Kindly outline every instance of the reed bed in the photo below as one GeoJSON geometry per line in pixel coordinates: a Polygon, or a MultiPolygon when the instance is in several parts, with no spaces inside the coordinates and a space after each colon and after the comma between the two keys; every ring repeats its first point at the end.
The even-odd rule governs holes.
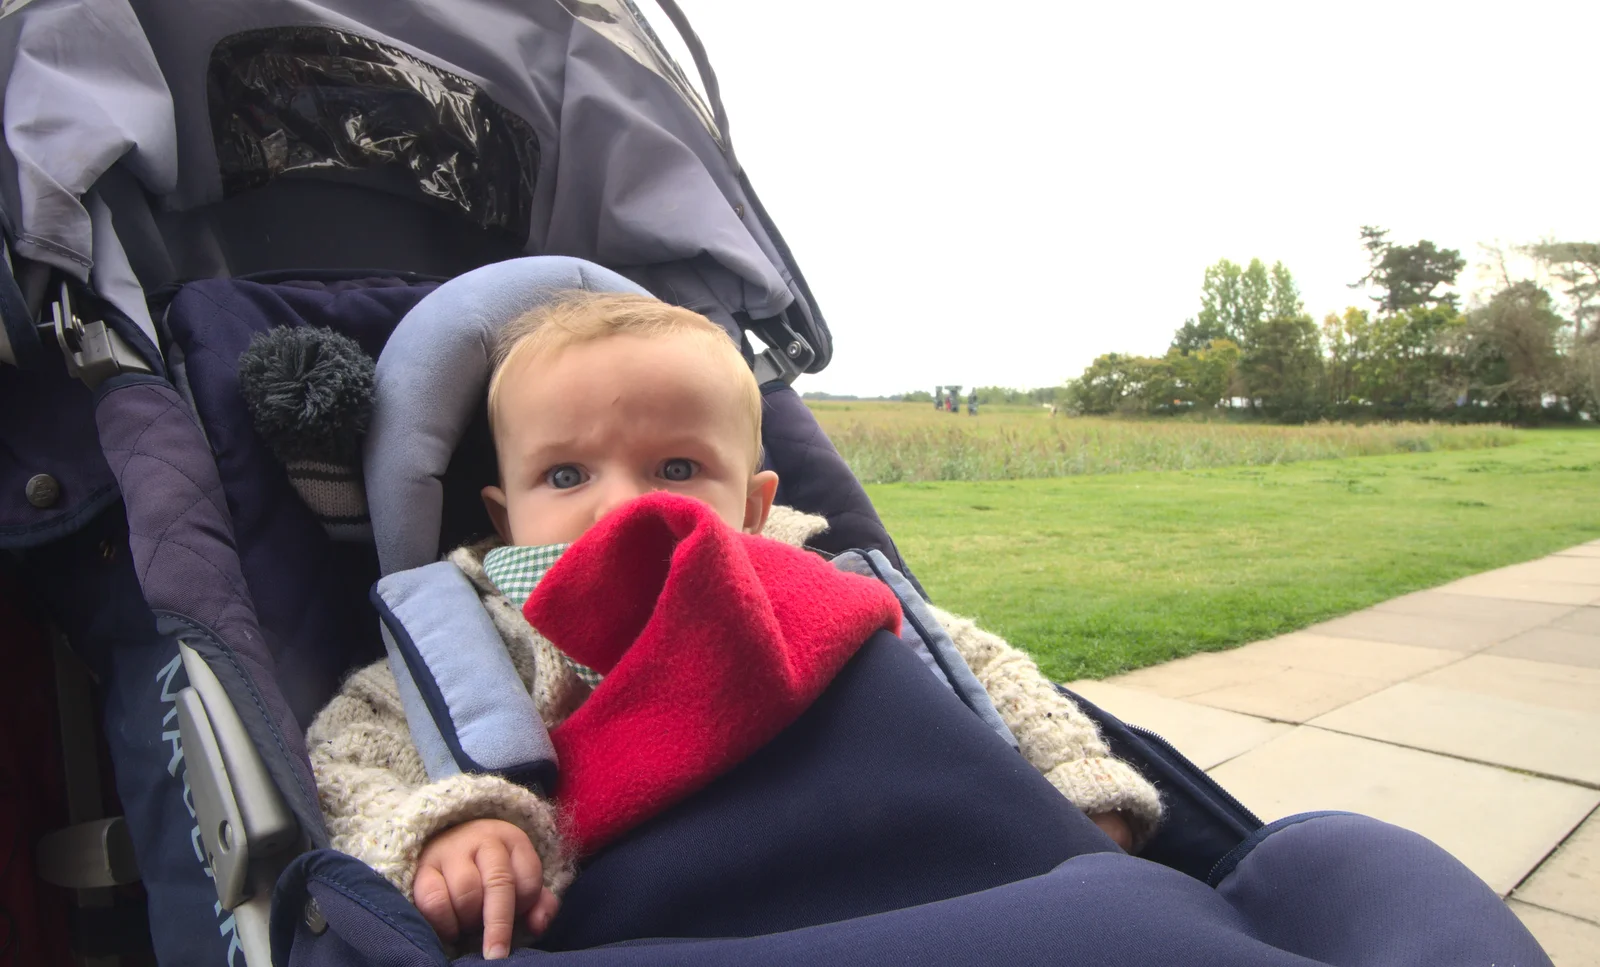
{"type": "Polygon", "coordinates": [[[934,411],[929,404],[827,401],[810,404],[817,418],[858,478],[867,483],[961,480],[1033,479],[1157,470],[1188,470],[1237,465],[1263,465],[1397,453],[1478,449],[1505,446],[1518,442],[1518,431],[1497,425],[1319,423],[1297,427],[1242,422],[1051,417],[1045,410],[1020,407],[987,407],[976,417],[934,411]]]}

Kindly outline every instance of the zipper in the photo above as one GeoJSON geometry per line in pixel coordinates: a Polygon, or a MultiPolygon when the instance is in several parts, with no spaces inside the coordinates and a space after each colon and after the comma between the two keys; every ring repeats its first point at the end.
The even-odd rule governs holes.
{"type": "Polygon", "coordinates": [[[1252,811],[1191,761],[1162,736],[1146,728],[1130,723],[1123,723],[1130,731],[1156,744],[1169,753],[1174,760],[1190,771],[1192,777],[1200,777],[1207,784],[1221,794],[1223,801],[1245,816],[1258,829],[1265,825],[1252,811]]]}

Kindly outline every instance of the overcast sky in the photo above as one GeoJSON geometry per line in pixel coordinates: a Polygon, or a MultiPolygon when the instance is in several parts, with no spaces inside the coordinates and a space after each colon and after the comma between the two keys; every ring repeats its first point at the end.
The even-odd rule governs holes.
{"type": "Polygon", "coordinates": [[[876,395],[952,382],[1028,387],[1060,383],[1105,351],[1163,353],[1173,330],[1196,311],[1203,269],[1221,257],[1286,262],[1316,318],[1365,299],[1345,286],[1365,271],[1357,228],[1375,222],[1403,243],[1426,237],[1478,261],[1480,242],[1522,243],[1545,237],[1600,240],[1600,131],[1595,74],[1600,2],[1249,2],[995,4],[872,0],[680,0],[718,71],[739,157],[802,267],[835,336],[836,354],[825,373],[801,378],[798,389],[876,395]]]}

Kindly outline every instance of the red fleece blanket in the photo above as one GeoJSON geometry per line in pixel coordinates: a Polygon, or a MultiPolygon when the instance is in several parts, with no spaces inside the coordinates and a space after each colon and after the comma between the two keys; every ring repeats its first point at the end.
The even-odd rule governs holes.
{"type": "Polygon", "coordinates": [[[580,854],[591,854],[641,822],[697,791],[771,740],[808,708],[865,640],[880,628],[899,633],[901,612],[893,592],[875,580],[839,571],[816,555],[774,541],[733,531],[703,502],[658,492],[641,498],[610,514],[569,548],[538,585],[523,609],[528,622],[568,656],[606,676],[590,698],[551,734],[561,769],[556,791],[580,854]]]}

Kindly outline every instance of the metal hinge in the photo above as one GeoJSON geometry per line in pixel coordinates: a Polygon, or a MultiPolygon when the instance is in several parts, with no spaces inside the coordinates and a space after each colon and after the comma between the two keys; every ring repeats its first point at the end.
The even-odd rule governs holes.
{"type": "Polygon", "coordinates": [[[750,322],[747,328],[768,348],[756,357],[753,367],[758,383],[766,383],[776,379],[791,384],[814,361],[816,353],[806,340],[792,329],[782,316],[750,322]]]}

